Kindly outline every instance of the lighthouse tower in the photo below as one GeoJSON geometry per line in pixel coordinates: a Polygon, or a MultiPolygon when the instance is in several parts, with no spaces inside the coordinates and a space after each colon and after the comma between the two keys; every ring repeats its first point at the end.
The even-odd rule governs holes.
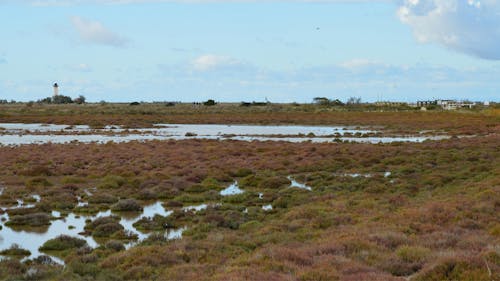
{"type": "Polygon", "coordinates": [[[55,97],[59,95],[59,87],[57,83],[54,83],[53,88],[54,92],[53,96],[55,97]]]}

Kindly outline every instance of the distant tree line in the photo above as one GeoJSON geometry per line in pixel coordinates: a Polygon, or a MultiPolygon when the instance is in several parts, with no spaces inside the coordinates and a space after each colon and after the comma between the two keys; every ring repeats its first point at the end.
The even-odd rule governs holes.
{"type": "Polygon", "coordinates": [[[11,100],[9,101],[5,99],[1,99],[0,102],[0,104],[10,104],[8,103],[13,104],[17,103],[16,102],[15,100],[11,100]]]}
{"type": "Polygon", "coordinates": [[[254,102],[249,103],[251,102],[241,102],[240,106],[244,107],[257,106],[265,106],[270,104],[270,102],[258,102],[252,101],[254,102]]]}
{"type": "Polygon", "coordinates": [[[313,100],[314,103],[319,105],[328,106],[335,106],[354,105],[361,104],[361,98],[359,97],[351,97],[344,103],[338,99],[329,99],[325,97],[315,97],[313,100]]]}
{"type": "Polygon", "coordinates": [[[83,104],[86,102],[86,98],[82,95],[79,95],[77,98],[73,99],[71,97],[62,95],[56,95],[58,96],[48,97],[37,101],[37,103],[57,104],[69,104],[74,103],[79,104],[83,104]]]}

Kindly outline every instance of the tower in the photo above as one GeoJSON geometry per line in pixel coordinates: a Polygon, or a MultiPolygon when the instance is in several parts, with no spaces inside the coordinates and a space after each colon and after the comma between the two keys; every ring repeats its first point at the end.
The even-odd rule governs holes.
{"type": "Polygon", "coordinates": [[[59,95],[59,91],[58,89],[59,87],[57,83],[54,83],[53,87],[54,91],[53,97],[54,95],[54,97],[59,95]]]}

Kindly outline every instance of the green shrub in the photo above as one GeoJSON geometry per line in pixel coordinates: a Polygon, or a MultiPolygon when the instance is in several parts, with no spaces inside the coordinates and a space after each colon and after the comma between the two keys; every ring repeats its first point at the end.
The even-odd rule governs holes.
{"type": "Polygon", "coordinates": [[[125,250],[125,248],[122,242],[114,240],[113,240],[106,242],[105,247],[106,249],[110,249],[117,252],[125,250]]]}
{"type": "Polygon", "coordinates": [[[43,226],[50,225],[50,217],[48,214],[44,213],[35,213],[31,214],[21,215],[16,215],[12,217],[11,217],[9,221],[5,223],[5,225],[12,226],[43,226]]]}
{"type": "Polygon", "coordinates": [[[288,178],[281,176],[274,176],[276,177],[267,178],[262,181],[259,185],[258,187],[262,189],[276,189],[284,186],[288,186],[292,183],[291,182],[288,178]]]}
{"type": "Polygon", "coordinates": [[[114,189],[118,188],[122,186],[126,183],[126,179],[120,176],[112,175],[108,175],[102,179],[100,185],[99,183],[98,188],[109,189],[114,189]]]}
{"type": "Polygon", "coordinates": [[[139,230],[144,231],[159,231],[163,230],[168,227],[168,224],[171,220],[166,217],[161,216],[157,214],[153,217],[144,217],[139,220],[133,224],[134,227],[139,230]]]}
{"type": "Polygon", "coordinates": [[[142,211],[143,208],[141,206],[136,200],[132,199],[124,199],[126,200],[121,200],[117,203],[112,206],[111,209],[112,211],[121,212],[137,212],[142,211]]]}
{"type": "Polygon", "coordinates": [[[251,169],[245,168],[241,168],[236,171],[237,172],[232,173],[232,176],[236,177],[240,177],[240,178],[249,176],[253,174],[254,173],[251,169]]]}
{"type": "Polygon", "coordinates": [[[28,187],[48,187],[54,185],[45,178],[41,177],[35,177],[37,178],[30,179],[26,181],[25,185],[28,187]]]}
{"type": "Polygon", "coordinates": [[[404,245],[396,249],[396,255],[404,261],[407,262],[422,262],[428,257],[430,253],[429,249],[417,246],[412,246],[404,245]]]}
{"type": "Polygon", "coordinates": [[[12,244],[10,248],[0,251],[0,255],[6,256],[21,257],[30,256],[31,254],[31,252],[29,250],[23,249],[17,244],[12,244]]]}
{"type": "Polygon", "coordinates": [[[96,237],[109,237],[115,233],[119,231],[124,229],[124,228],[121,224],[116,222],[112,222],[112,223],[101,224],[99,225],[93,230],[92,235],[96,237]]]}
{"type": "Polygon", "coordinates": [[[62,251],[75,248],[79,248],[84,246],[87,245],[86,241],[82,239],[65,235],[61,235],[53,239],[51,239],[45,242],[39,249],[41,251],[62,251]]]}
{"type": "Polygon", "coordinates": [[[500,224],[496,223],[498,224],[495,224],[494,226],[489,229],[489,233],[494,236],[499,237],[500,237],[500,224]]]}
{"type": "Polygon", "coordinates": [[[240,224],[240,229],[243,231],[249,231],[258,229],[262,227],[264,225],[260,222],[255,220],[253,220],[242,224],[241,226],[240,224]]]}
{"type": "Polygon", "coordinates": [[[92,232],[90,231],[92,231],[98,227],[100,225],[111,223],[117,223],[120,221],[120,217],[116,216],[108,216],[106,217],[99,217],[92,221],[88,221],[87,225],[84,228],[84,230],[92,232]]]}
{"type": "Polygon", "coordinates": [[[107,194],[96,194],[92,196],[88,199],[89,204],[90,203],[97,204],[109,204],[116,203],[118,200],[118,198],[114,196],[107,194]]]}
{"type": "Polygon", "coordinates": [[[455,258],[449,258],[438,261],[432,268],[421,270],[423,271],[419,273],[411,280],[422,281],[434,281],[449,280],[472,281],[478,281],[482,280],[486,281],[495,280],[500,276],[497,272],[493,271],[491,277],[483,260],[472,258],[461,258],[457,257],[455,258]]]}

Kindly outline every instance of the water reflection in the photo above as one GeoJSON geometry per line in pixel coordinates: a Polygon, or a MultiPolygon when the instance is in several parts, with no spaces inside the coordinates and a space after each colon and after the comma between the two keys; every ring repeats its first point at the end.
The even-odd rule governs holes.
{"type": "MultiPolygon", "coordinates": [[[[84,236],[79,233],[83,232],[87,220],[93,220],[99,217],[103,217],[112,215],[111,210],[106,210],[92,216],[82,215],[78,215],[71,213],[66,216],[61,217],[61,213],[57,211],[52,211],[51,215],[55,218],[50,225],[42,228],[32,228],[20,227],[12,228],[4,225],[4,221],[8,221],[8,214],[5,213],[0,216],[2,229],[0,232],[0,250],[7,249],[13,244],[18,244],[23,248],[28,250],[32,253],[28,258],[35,258],[43,254],[37,249],[48,240],[56,237],[60,235],[67,235],[80,238],[85,240],[90,247],[98,247],[98,242],[90,236],[84,236]]],[[[173,212],[167,210],[163,207],[161,202],[155,202],[155,203],[145,206],[143,212],[137,213],[115,214],[121,217],[120,222],[125,229],[137,235],[140,241],[150,236],[139,231],[132,225],[137,221],[145,217],[152,217],[156,215],[164,216],[168,216],[173,212]]],[[[165,233],[165,237],[169,239],[178,239],[182,236],[183,229],[170,230],[165,233]]],[[[128,249],[137,243],[136,242],[130,242],[125,245],[128,249]]],[[[58,263],[62,263],[63,261],[55,257],[51,257],[58,263]]]]}
{"type": "Polygon", "coordinates": [[[206,204],[200,204],[202,205],[188,206],[181,208],[185,211],[192,211],[196,212],[207,209],[208,205],[206,204]]]}
{"type": "Polygon", "coordinates": [[[271,204],[266,205],[262,206],[262,208],[264,211],[268,211],[273,210],[273,208],[271,204]]]}
{"type": "Polygon", "coordinates": [[[0,127],[5,129],[0,131],[0,145],[21,145],[25,144],[64,143],[76,142],[87,143],[125,142],[136,141],[161,140],[206,139],[252,141],[276,141],[299,142],[309,141],[317,143],[346,141],[353,142],[380,143],[403,142],[422,142],[426,140],[440,140],[450,138],[446,136],[425,136],[421,135],[411,136],[375,137],[368,134],[378,133],[376,131],[352,127],[320,126],[279,126],[257,125],[224,125],[202,124],[156,124],[154,128],[141,128],[131,131],[115,126],[107,126],[102,129],[92,129],[87,125],[74,126],[47,124],[0,123],[0,127]]]}
{"type": "Polygon", "coordinates": [[[227,196],[240,194],[244,193],[244,190],[240,189],[237,182],[235,182],[223,190],[221,192],[220,190],[220,195],[223,196],[227,196]]]}
{"type": "Polygon", "coordinates": [[[294,187],[310,191],[312,191],[312,188],[304,184],[300,183],[295,180],[290,176],[286,177],[291,181],[290,187],[292,188],[294,187]]]}

